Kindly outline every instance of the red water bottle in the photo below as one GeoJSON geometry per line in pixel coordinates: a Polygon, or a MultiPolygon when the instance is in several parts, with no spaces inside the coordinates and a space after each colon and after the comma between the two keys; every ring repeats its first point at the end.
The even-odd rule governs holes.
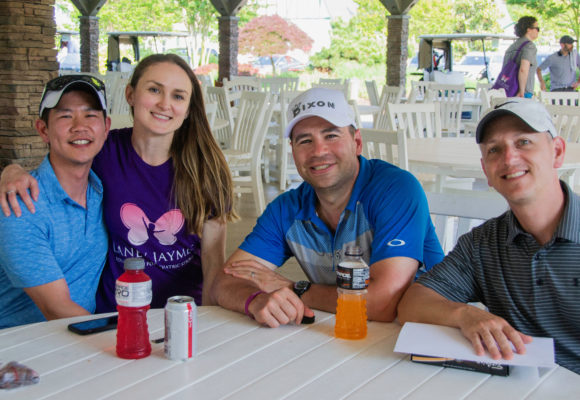
{"type": "Polygon", "coordinates": [[[118,314],[117,341],[116,350],[118,357],[129,359],[137,359],[149,356],[151,352],[146,314],[152,299],[152,285],[150,277],[144,273],[145,264],[143,258],[129,258],[124,261],[124,266],[125,272],[120,276],[116,282],[116,298],[118,314]]]}

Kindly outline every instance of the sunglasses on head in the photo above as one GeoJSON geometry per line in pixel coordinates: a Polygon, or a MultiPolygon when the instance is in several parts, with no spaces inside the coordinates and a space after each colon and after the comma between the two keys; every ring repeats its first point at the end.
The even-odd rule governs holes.
{"type": "Polygon", "coordinates": [[[105,92],[105,84],[99,79],[89,75],[65,75],[54,79],[48,82],[46,86],[46,91],[59,91],[71,83],[78,82],[82,82],[87,83],[98,91],[105,92]]]}

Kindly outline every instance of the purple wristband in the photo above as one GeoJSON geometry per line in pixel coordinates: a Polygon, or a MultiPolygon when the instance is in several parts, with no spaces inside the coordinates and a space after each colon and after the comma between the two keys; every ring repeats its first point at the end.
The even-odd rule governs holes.
{"type": "Polygon", "coordinates": [[[245,303],[245,314],[251,318],[254,319],[254,317],[249,311],[249,306],[252,301],[259,295],[263,293],[266,293],[261,290],[258,291],[253,293],[247,298],[247,299],[245,303]]]}

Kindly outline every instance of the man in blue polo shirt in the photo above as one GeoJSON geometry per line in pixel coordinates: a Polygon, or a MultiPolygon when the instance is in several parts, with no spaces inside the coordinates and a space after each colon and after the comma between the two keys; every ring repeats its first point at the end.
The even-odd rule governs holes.
{"type": "Polygon", "coordinates": [[[299,173],[305,182],[296,189],[282,194],[270,204],[259,219],[253,231],[227,261],[223,271],[219,273],[211,292],[215,300],[223,307],[243,312],[272,327],[302,320],[303,315],[312,316],[312,308],[333,312],[337,309],[336,268],[341,259],[345,245],[358,245],[362,250],[364,259],[371,266],[367,302],[367,313],[370,320],[391,321],[396,317],[396,306],[403,293],[417,275],[439,262],[443,254],[430,219],[426,197],[419,183],[410,173],[380,160],[367,160],[361,156],[362,142],[360,133],[356,128],[352,110],[340,91],[316,88],[305,92],[292,101],[289,107],[286,136],[290,138],[294,160],[299,173]],[[273,271],[291,256],[295,257],[310,280],[294,283],[273,271]]]}
{"type": "Polygon", "coordinates": [[[510,98],[482,117],[476,130],[476,140],[480,147],[482,165],[489,184],[508,200],[510,210],[498,217],[492,219],[459,238],[456,246],[443,261],[418,279],[409,289],[399,304],[399,321],[431,323],[459,328],[465,337],[469,339],[477,355],[484,355],[485,351],[494,359],[512,359],[514,351],[524,354],[526,345],[533,339],[528,335],[554,338],[556,363],[580,374],[580,220],[580,197],[558,178],[558,169],[564,161],[566,142],[558,135],[547,110],[541,103],[528,99],[510,98]],[[489,312],[473,306],[467,302],[480,302],[487,306],[489,312]]]}
{"type": "MultiPolygon", "coordinates": [[[[67,75],[48,81],[42,98],[36,128],[43,141],[49,145],[49,153],[32,175],[37,179],[41,195],[35,205],[36,211],[33,216],[21,203],[22,217],[0,215],[0,317],[0,328],[59,318],[90,314],[95,308],[95,293],[107,253],[107,236],[102,216],[102,186],[100,180],[91,170],[92,159],[102,148],[110,127],[110,118],[106,116],[105,88],[103,82],[88,75],[67,75]]],[[[15,196],[15,191],[10,191],[7,196],[15,196]]]]}

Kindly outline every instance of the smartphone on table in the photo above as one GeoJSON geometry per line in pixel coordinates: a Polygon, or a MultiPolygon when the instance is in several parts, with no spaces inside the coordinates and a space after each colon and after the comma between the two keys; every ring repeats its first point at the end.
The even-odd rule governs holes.
{"type": "Polygon", "coordinates": [[[68,327],[69,330],[80,335],[86,335],[105,331],[115,329],[117,328],[118,316],[114,315],[80,322],[69,324],[68,327]]]}

